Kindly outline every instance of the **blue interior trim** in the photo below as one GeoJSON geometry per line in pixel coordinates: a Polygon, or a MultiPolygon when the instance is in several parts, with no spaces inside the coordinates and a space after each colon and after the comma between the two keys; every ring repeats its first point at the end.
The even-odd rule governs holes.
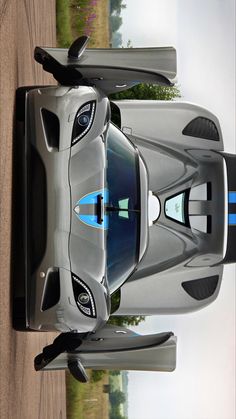
{"type": "Polygon", "coordinates": [[[236,214],[229,214],[228,217],[228,221],[229,225],[236,225],[236,214]]]}
{"type": "Polygon", "coordinates": [[[231,203],[236,203],[236,192],[229,192],[228,197],[228,202],[231,203]]]}
{"type": "Polygon", "coordinates": [[[81,198],[78,202],[79,205],[84,204],[96,204],[97,202],[97,197],[100,193],[103,196],[104,204],[108,203],[109,193],[108,194],[108,189],[104,188],[106,189],[99,190],[88,194],[81,198]]]}
{"type": "Polygon", "coordinates": [[[107,229],[108,227],[108,217],[106,214],[104,217],[102,224],[99,224],[97,221],[97,216],[95,215],[78,215],[76,214],[81,221],[90,226],[93,227],[101,229],[107,229]]]}

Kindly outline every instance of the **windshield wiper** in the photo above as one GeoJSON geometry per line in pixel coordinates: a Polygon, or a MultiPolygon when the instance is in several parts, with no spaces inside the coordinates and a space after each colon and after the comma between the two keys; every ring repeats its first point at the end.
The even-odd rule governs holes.
{"type": "Polygon", "coordinates": [[[109,204],[105,206],[105,211],[108,212],[119,212],[123,211],[130,212],[135,212],[140,213],[140,210],[126,208],[116,207],[111,204],[109,204]]]}
{"type": "Polygon", "coordinates": [[[97,195],[97,223],[101,225],[103,221],[103,220],[102,216],[104,212],[103,199],[103,198],[102,194],[98,194],[100,195],[97,195]]]}
{"type": "Polygon", "coordinates": [[[98,194],[100,195],[97,195],[97,203],[96,207],[97,213],[96,212],[97,218],[97,223],[101,225],[103,222],[103,216],[104,212],[123,212],[123,211],[127,212],[131,212],[140,213],[141,211],[137,209],[132,209],[126,208],[116,207],[111,204],[105,204],[105,207],[104,205],[103,198],[102,194],[98,194]]]}

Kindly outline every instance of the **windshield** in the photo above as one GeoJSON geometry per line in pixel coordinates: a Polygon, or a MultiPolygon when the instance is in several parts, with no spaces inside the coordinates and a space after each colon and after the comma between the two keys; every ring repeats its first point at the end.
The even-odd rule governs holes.
{"type": "Polygon", "coordinates": [[[118,288],[127,278],[132,272],[137,264],[139,253],[140,227],[140,193],[139,170],[139,160],[137,152],[131,142],[114,125],[110,124],[107,139],[107,183],[109,202],[106,206],[106,213],[108,217],[107,244],[107,275],[110,291],[112,292],[118,288]]]}

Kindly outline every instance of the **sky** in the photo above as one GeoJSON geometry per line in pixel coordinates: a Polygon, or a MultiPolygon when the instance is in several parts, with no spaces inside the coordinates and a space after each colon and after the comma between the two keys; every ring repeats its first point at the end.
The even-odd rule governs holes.
{"type": "MultiPolygon", "coordinates": [[[[174,316],[151,316],[135,330],[144,334],[172,330],[178,338],[177,349],[177,367],[174,373],[164,373],[130,372],[129,393],[129,419],[235,419],[235,282],[236,276],[235,265],[229,265],[225,267],[220,293],[216,301],[206,308],[196,313],[174,316]]],[[[128,7],[122,13],[123,23],[121,29],[124,47],[129,39],[134,47],[149,46],[174,46],[177,50],[178,83],[182,96],[181,100],[196,103],[207,108],[218,116],[221,124],[226,152],[235,152],[236,147],[235,130],[235,117],[236,113],[235,98],[235,0],[124,0],[128,7]]]]}

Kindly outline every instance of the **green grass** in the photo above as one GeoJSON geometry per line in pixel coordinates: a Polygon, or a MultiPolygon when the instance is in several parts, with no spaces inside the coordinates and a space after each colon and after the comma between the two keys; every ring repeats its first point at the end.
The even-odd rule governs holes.
{"type": "Polygon", "coordinates": [[[86,390],[86,385],[81,383],[74,379],[71,375],[67,374],[66,375],[66,391],[67,413],[67,418],[70,419],[76,418],[79,419],[83,419],[83,410],[84,412],[83,400],[85,396],[86,390]]]}
{"type": "Polygon", "coordinates": [[[56,0],[56,15],[57,37],[57,45],[64,48],[69,47],[73,40],[82,35],[90,35],[89,48],[104,47],[109,47],[109,15],[108,0],[95,0],[95,3],[91,0],[56,0]]]}
{"type": "Polygon", "coordinates": [[[108,372],[105,373],[100,381],[93,383],[91,380],[91,372],[89,369],[88,371],[90,378],[90,382],[83,384],[74,379],[68,372],[66,375],[66,389],[67,411],[67,419],[108,419],[109,415],[109,395],[103,392],[103,385],[109,383],[109,377],[108,372]]]}
{"type": "Polygon", "coordinates": [[[66,48],[67,47],[69,47],[73,40],[71,25],[70,5],[70,1],[66,0],[56,0],[56,22],[57,36],[57,40],[58,46],[66,48]]]}
{"type": "Polygon", "coordinates": [[[87,30],[87,25],[86,21],[88,17],[92,12],[92,10],[89,6],[90,0],[56,0],[56,6],[57,38],[57,42],[59,47],[69,47],[73,40],[82,35],[86,34],[87,30]]]}

